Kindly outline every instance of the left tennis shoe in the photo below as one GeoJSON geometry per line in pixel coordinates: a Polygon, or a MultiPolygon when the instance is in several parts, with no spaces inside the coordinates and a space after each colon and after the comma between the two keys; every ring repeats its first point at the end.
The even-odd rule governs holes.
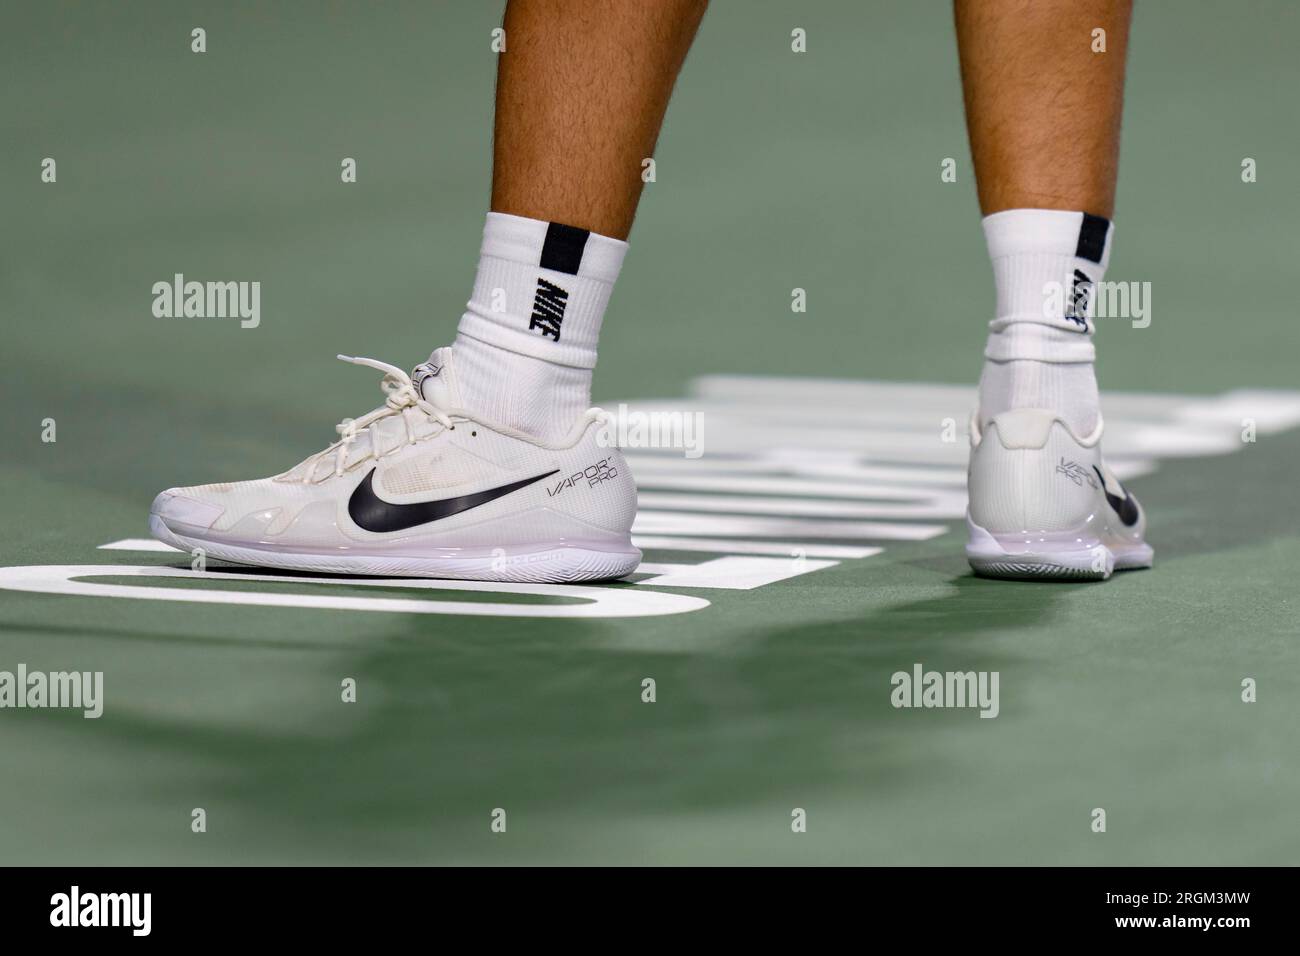
{"type": "Polygon", "coordinates": [[[332,573],[447,578],[503,582],[562,583],[620,578],[635,570],[642,556],[629,537],[636,508],[636,489],[625,459],[605,438],[603,412],[592,408],[574,422],[566,439],[553,444],[485,420],[462,407],[452,348],[442,348],[411,376],[397,367],[366,358],[338,357],[383,372],[386,403],[363,417],[339,425],[340,440],[279,476],[258,480],[170,489],[159,494],[151,506],[150,526],[155,538],[187,552],[200,547],[210,557],[257,566],[332,573]]]}

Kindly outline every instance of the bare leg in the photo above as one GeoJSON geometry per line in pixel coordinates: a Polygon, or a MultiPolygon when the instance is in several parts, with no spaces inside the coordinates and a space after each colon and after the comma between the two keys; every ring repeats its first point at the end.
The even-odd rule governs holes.
{"type": "Polygon", "coordinates": [[[511,0],[505,13],[506,49],[500,58],[496,105],[492,210],[544,221],[560,222],[618,239],[628,236],[641,192],[642,161],[652,155],[674,83],[707,5],[707,0],[511,0]]]}
{"type": "Polygon", "coordinates": [[[956,0],[954,7],[968,127],[982,212],[986,215],[1013,208],[1080,210],[1111,219],[1114,205],[1126,51],[1132,0],[956,0]],[[1093,53],[1093,29],[1105,29],[1106,53],[1093,53]]]}
{"type": "Polygon", "coordinates": [[[509,0],[505,16],[505,48],[500,57],[496,104],[492,211],[487,218],[474,290],[460,323],[454,349],[462,404],[485,419],[551,442],[566,441],[589,407],[600,329],[624,257],[642,186],[643,162],[652,156],[674,83],[707,6],[706,0],[509,0]]]}

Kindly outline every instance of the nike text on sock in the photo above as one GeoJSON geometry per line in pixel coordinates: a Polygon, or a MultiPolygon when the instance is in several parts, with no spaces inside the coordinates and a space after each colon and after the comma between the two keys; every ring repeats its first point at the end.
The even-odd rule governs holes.
{"type": "Polygon", "coordinates": [[[594,368],[601,321],[627,248],[627,243],[570,226],[498,213],[488,213],[473,293],[459,325],[458,334],[552,363],[583,368],[594,368]]]}
{"type": "Polygon", "coordinates": [[[1094,291],[1102,279],[1109,259],[1113,229],[1109,220],[1083,212],[1017,208],[991,215],[982,221],[994,272],[997,301],[995,316],[990,324],[980,385],[981,420],[986,422],[1002,412],[1016,408],[1037,407],[1058,411],[1080,435],[1090,434],[1099,420],[1099,404],[1093,364],[1096,352],[1092,343],[1094,291]]]}
{"type": "Polygon", "coordinates": [[[520,429],[549,440],[561,439],[590,404],[590,389],[601,323],[628,244],[572,226],[498,213],[488,213],[473,293],[460,322],[454,348],[465,407],[494,421],[520,429]]]}

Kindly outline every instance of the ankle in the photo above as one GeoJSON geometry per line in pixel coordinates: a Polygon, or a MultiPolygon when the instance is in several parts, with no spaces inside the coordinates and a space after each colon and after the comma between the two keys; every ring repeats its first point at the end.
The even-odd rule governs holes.
{"type": "Polygon", "coordinates": [[[986,360],[979,384],[979,416],[982,426],[1005,412],[1026,408],[1041,408],[1057,412],[1079,438],[1092,434],[1100,420],[1099,393],[1093,363],[1059,363],[1028,360],[1001,361],[986,360]]]}
{"type": "Polygon", "coordinates": [[[556,442],[568,435],[577,419],[590,407],[592,369],[560,365],[504,349],[460,333],[453,346],[460,389],[466,411],[480,415],[489,422],[514,428],[549,442],[556,442]]]}

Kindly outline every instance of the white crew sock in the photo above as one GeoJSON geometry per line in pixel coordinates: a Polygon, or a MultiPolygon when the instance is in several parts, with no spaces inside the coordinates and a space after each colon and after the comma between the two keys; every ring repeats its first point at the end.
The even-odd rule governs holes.
{"type": "Polygon", "coordinates": [[[1108,220],[1085,213],[1037,209],[1013,209],[984,217],[983,225],[994,272],[997,302],[995,317],[990,324],[979,390],[980,420],[983,425],[1000,413],[1019,408],[1045,408],[1059,412],[1080,438],[1093,433],[1100,419],[1099,398],[1093,365],[1095,350],[1092,342],[1094,290],[1103,277],[1109,259],[1113,226],[1108,220]]]}
{"type": "Polygon", "coordinates": [[[565,437],[590,403],[590,388],[602,318],[627,249],[628,243],[568,226],[493,212],[487,216],[475,285],[452,348],[463,408],[492,422],[511,426],[549,442],[565,437]]]}

